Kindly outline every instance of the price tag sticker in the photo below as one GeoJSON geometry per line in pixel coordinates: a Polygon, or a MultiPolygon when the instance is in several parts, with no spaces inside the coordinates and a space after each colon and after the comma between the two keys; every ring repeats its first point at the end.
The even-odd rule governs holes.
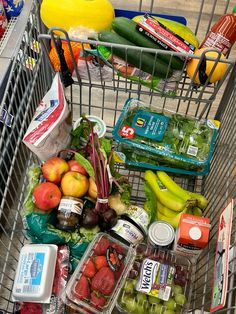
{"type": "Polygon", "coordinates": [[[119,133],[120,136],[131,139],[132,137],[133,139],[136,130],[134,129],[136,128],[133,128],[127,125],[123,125],[120,130],[119,133]]]}

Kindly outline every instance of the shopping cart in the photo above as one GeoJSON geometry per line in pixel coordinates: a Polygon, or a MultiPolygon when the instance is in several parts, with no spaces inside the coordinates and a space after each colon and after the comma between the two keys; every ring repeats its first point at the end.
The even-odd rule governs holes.
{"type": "MultiPolygon", "coordinates": [[[[93,79],[88,67],[88,78],[82,80],[77,70],[74,75],[74,84],[66,89],[67,100],[73,112],[74,122],[82,113],[100,116],[107,124],[107,135],[111,136],[112,129],[118,118],[126,99],[130,97],[139,98],[152,105],[199,118],[215,118],[221,121],[220,131],[212,160],[209,174],[203,177],[175,177],[183,187],[203,193],[209,200],[209,204],[204,214],[210,218],[212,226],[209,244],[197,262],[192,289],[190,311],[208,311],[211,300],[214,263],[218,225],[218,216],[229,200],[236,197],[236,134],[235,130],[236,112],[236,67],[232,57],[224,61],[227,65],[227,71],[218,83],[209,85],[206,83],[197,89],[192,82],[183,70],[181,74],[181,80],[177,83],[175,96],[167,94],[164,86],[162,90],[157,91],[143,85],[140,80],[135,82],[118,75],[113,70],[111,80],[105,81],[101,74],[98,80],[93,79]]],[[[30,165],[38,160],[25,146],[22,142],[23,136],[40,101],[50,86],[54,73],[52,66],[48,59],[48,49],[50,40],[57,40],[54,28],[46,35],[39,18],[39,1],[26,1],[24,17],[24,31],[16,48],[16,53],[12,59],[6,86],[0,108],[11,118],[9,123],[5,120],[0,125],[0,250],[0,313],[12,313],[14,306],[11,295],[15,272],[20,250],[26,240],[20,212],[23,205],[27,184],[27,172],[30,165]]],[[[115,0],[111,2],[118,8],[147,12],[161,12],[175,15],[177,12],[192,21],[190,27],[197,35],[201,41],[213,22],[221,15],[232,8],[233,1],[221,1],[193,0],[189,8],[180,8],[184,2],[158,1],[134,1],[130,4],[115,0]],[[197,7],[194,19],[192,7],[197,7]]],[[[236,257],[235,238],[236,226],[234,214],[231,242],[232,258],[230,264],[229,281],[226,306],[219,312],[236,313],[236,272],[235,265],[236,257]]],[[[144,200],[142,193],[143,182],[133,175],[130,179],[132,186],[132,199],[142,204],[144,200]]],[[[137,169],[127,170],[123,165],[117,165],[121,173],[143,174],[137,169]]],[[[83,41],[83,44],[90,43],[96,51],[98,45],[98,41],[83,41]]],[[[146,49],[155,54],[168,54],[168,52],[146,49]]],[[[141,50],[136,47],[122,47],[126,49],[141,50]]],[[[64,33],[65,40],[70,43],[68,34],[64,33]]],[[[177,53],[171,54],[185,57],[177,53]]]]}

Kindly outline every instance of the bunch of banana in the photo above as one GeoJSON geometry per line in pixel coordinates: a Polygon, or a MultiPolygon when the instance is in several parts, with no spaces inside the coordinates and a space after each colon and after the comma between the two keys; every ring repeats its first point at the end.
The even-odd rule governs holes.
{"type": "Polygon", "coordinates": [[[166,221],[170,223],[174,228],[177,228],[179,223],[180,217],[182,213],[189,213],[198,216],[202,216],[202,209],[205,209],[208,203],[207,199],[202,195],[198,193],[190,192],[186,190],[181,187],[174,181],[165,172],[161,171],[157,171],[157,174],[150,170],[147,170],[145,173],[144,178],[156,196],[157,202],[156,206],[157,214],[157,219],[166,221]]]}

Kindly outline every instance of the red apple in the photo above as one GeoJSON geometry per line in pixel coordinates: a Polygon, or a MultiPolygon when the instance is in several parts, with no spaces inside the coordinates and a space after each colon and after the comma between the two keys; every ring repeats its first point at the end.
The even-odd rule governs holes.
{"type": "Polygon", "coordinates": [[[91,198],[96,199],[97,199],[97,187],[95,182],[94,179],[93,180],[90,176],[89,181],[89,185],[88,194],[91,198]]]}
{"type": "Polygon", "coordinates": [[[33,192],[33,197],[35,205],[40,209],[45,211],[56,207],[59,205],[61,198],[61,192],[57,185],[53,183],[49,182],[44,182],[39,184],[35,187],[35,188],[33,192]]]}
{"type": "Polygon", "coordinates": [[[63,177],[61,181],[61,186],[62,192],[65,196],[69,196],[78,197],[78,198],[82,197],[87,193],[89,186],[89,181],[87,177],[80,173],[75,171],[68,171],[63,177]]]}
{"type": "Polygon", "coordinates": [[[80,173],[86,176],[88,176],[88,174],[84,167],[79,163],[76,160],[72,159],[73,160],[69,160],[68,163],[70,171],[75,171],[80,173]]]}
{"type": "Polygon", "coordinates": [[[42,167],[42,171],[44,178],[48,181],[56,184],[60,183],[63,174],[69,171],[69,166],[67,162],[63,159],[59,157],[51,157],[45,161],[42,167]]]}

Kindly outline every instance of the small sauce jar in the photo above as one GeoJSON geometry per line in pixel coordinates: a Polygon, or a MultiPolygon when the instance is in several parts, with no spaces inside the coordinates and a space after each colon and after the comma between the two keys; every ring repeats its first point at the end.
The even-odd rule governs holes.
{"type": "Polygon", "coordinates": [[[175,238],[175,231],[173,227],[168,223],[164,221],[154,221],[150,226],[148,230],[148,242],[155,247],[159,248],[170,249],[171,249],[172,246],[175,238]]]}
{"type": "Polygon", "coordinates": [[[61,199],[58,209],[58,213],[57,215],[58,221],[57,228],[62,230],[71,231],[75,230],[79,223],[80,217],[82,213],[83,207],[83,202],[81,199],[69,196],[63,196],[61,199]]]}
{"type": "Polygon", "coordinates": [[[118,219],[117,224],[112,228],[110,232],[112,236],[113,236],[127,245],[132,245],[134,246],[139,243],[143,241],[145,234],[143,230],[137,225],[128,217],[122,216],[122,217],[118,219]]]}

